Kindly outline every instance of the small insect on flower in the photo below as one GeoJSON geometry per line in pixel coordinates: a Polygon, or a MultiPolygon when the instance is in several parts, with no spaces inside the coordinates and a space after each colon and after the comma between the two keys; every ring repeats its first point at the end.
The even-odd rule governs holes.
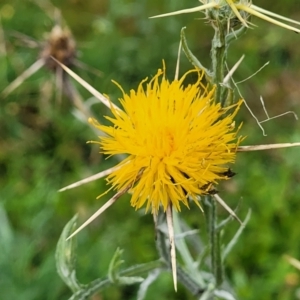
{"type": "Polygon", "coordinates": [[[100,137],[100,141],[94,142],[100,144],[101,152],[109,156],[121,154],[128,155],[107,178],[108,183],[112,185],[112,189],[119,191],[129,186],[132,194],[131,204],[134,208],[138,209],[145,205],[147,210],[151,209],[152,213],[156,214],[161,206],[165,212],[170,204],[179,212],[182,204],[189,207],[189,197],[199,206],[199,195],[210,194],[210,187],[222,179],[226,180],[233,176],[226,165],[234,162],[237,148],[241,140],[236,136],[239,128],[235,128],[233,119],[237,112],[242,102],[227,108],[221,108],[220,104],[214,102],[214,88],[207,90],[201,83],[202,78],[197,70],[188,71],[181,79],[169,82],[165,77],[165,69],[159,71],[146,85],[147,79],[143,80],[136,91],[132,89],[128,95],[122,89],[123,97],[120,101],[123,109],[117,109],[111,105],[112,117],[105,117],[111,122],[110,126],[100,125],[96,120],[90,119],[91,123],[107,135],[100,137]],[[189,74],[198,72],[199,76],[197,82],[184,87],[183,82],[189,74]]]}

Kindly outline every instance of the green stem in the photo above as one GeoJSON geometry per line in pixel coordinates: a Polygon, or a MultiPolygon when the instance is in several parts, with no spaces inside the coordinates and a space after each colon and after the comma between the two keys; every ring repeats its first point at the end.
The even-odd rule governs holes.
{"type": "Polygon", "coordinates": [[[225,67],[226,51],[226,44],[225,35],[226,29],[222,23],[217,21],[217,26],[214,26],[215,33],[212,42],[211,56],[212,60],[212,71],[213,75],[212,82],[216,85],[215,100],[217,103],[221,103],[222,107],[226,99],[226,94],[227,88],[222,85],[224,78],[225,67]]]}
{"type": "Polygon", "coordinates": [[[223,282],[223,268],[221,252],[220,236],[220,232],[217,227],[217,218],[216,203],[212,196],[209,195],[205,197],[205,214],[207,218],[207,227],[209,236],[210,244],[211,267],[212,272],[214,275],[216,283],[216,286],[220,286],[223,282]]]}
{"type": "MultiPolygon", "coordinates": [[[[82,289],[73,294],[71,298],[68,299],[71,300],[79,300],[87,299],[96,293],[114,284],[109,278],[104,278],[106,279],[97,279],[88,284],[83,286],[82,289]]],[[[164,264],[162,260],[157,260],[151,262],[134,266],[120,272],[119,275],[122,276],[133,276],[142,275],[151,271],[155,269],[164,267],[164,264]]]]}
{"type": "MultiPolygon", "coordinates": [[[[212,70],[213,76],[212,81],[216,86],[215,99],[216,103],[220,103],[223,107],[227,99],[228,88],[223,85],[225,71],[226,53],[227,48],[226,39],[226,28],[224,24],[216,20],[216,22],[213,27],[214,27],[215,33],[212,42],[211,56],[212,60],[212,70]]],[[[213,273],[215,278],[215,282],[216,286],[220,286],[223,281],[223,269],[221,253],[220,234],[217,228],[217,218],[216,205],[215,201],[212,196],[208,195],[205,200],[207,211],[206,210],[207,221],[207,225],[210,242],[211,265],[211,269],[213,273]]]]}

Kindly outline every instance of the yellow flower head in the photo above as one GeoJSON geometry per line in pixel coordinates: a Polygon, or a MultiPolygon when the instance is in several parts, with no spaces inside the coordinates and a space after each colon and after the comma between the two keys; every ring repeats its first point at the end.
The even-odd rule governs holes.
{"type": "Polygon", "coordinates": [[[170,203],[179,211],[181,202],[188,207],[188,197],[190,197],[198,204],[198,195],[208,194],[211,186],[221,179],[228,179],[226,164],[234,162],[237,148],[240,141],[237,137],[233,119],[242,101],[235,105],[236,109],[230,114],[229,110],[233,107],[223,108],[213,100],[214,89],[208,91],[201,84],[201,75],[196,83],[184,87],[183,82],[188,73],[199,71],[189,71],[181,79],[170,82],[165,78],[165,71],[158,70],[157,74],[145,85],[147,79],[143,80],[136,91],[132,89],[128,95],[122,90],[124,98],[119,100],[124,110],[119,110],[111,106],[113,117],[105,117],[113,124],[109,126],[100,125],[95,120],[91,120],[94,126],[106,133],[107,137],[100,137],[100,147],[103,153],[110,155],[125,154],[129,155],[118,166],[114,172],[108,176],[108,182],[112,184],[112,187],[118,190],[131,186],[131,205],[137,209],[141,207],[146,203],[146,209],[152,208],[152,213],[157,213],[161,204],[165,211],[170,203]]]}

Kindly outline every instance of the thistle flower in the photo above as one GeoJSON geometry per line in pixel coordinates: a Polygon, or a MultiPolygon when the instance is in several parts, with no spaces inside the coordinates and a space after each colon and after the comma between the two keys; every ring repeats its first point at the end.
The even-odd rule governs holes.
{"type": "Polygon", "coordinates": [[[229,20],[235,17],[238,18],[242,25],[248,27],[247,17],[251,15],[258,17],[264,20],[284,28],[300,33],[300,29],[286,24],[273,18],[300,25],[300,22],[290,19],[261,8],[255,5],[253,5],[251,0],[198,0],[204,4],[194,8],[180,10],[175,12],[168,13],[152,17],[152,18],[169,16],[200,11],[205,11],[208,19],[210,19],[212,15],[216,16],[215,15],[227,18],[229,20]]]}
{"type": "MultiPolygon", "coordinates": [[[[108,136],[100,137],[100,141],[94,142],[100,144],[101,151],[109,156],[121,154],[129,155],[115,167],[60,189],[62,191],[75,187],[108,175],[108,182],[112,185],[112,189],[118,190],[114,196],[110,199],[87,220],[68,237],[69,240],[94,220],[119,199],[122,195],[128,191],[132,192],[131,205],[137,209],[146,204],[146,209],[151,208],[155,220],[160,206],[165,211],[169,236],[171,265],[175,290],[177,290],[176,252],[173,221],[173,207],[179,212],[182,204],[189,207],[188,198],[193,199],[198,206],[199,196],[211,193],[213,189],[212,185],[223,179],[229,179],[233,174],[226,165],[234,162],[237,151],[252,151],[299,146],[300,143],[250,146],[239,146],[243,137],[236,137],[239,127],[235,128],[234,118],[243,100],[230,107],[222,108],[220,104],[214,102],[214,89],[208,90],[202,85],[200,75],[196,83],[184,87],[183,83],[189,73],[200,72],[196,70],[187,72],[181,79],[170,82],[165,78],[165,70],[159,70],[150,82],[144,87],[147,79],[143,80],[136,91],[132,89],[128,95],[120,88],[123,93],[123,97],[120,101],[122,109],[114,105],[92,87],[80,78],[67,67],[57,62],[65,71],[85,87],[104,104],[110,107],[113,117],[105,117],[111,122],[110,126],[101,125],[95,119],[90,119],[91,123],[108,136]]],[[[234,217],[239,220],[232,209],[217,195],[213,198],[219,203],[234,217]]]]}
{"type": "Polygon", "coordinates": [[[109,184],[115,189],[119,191],[129,186],[132,194],[131,205],[138,209],[146,204],[146,210],[150,209],[156,215],[161,205],[165,212],[170,203],[179,212],[182,204],[189,207],[188,198],[193,199],[198,206],[198,196],[210,193],[212,185],[223,179],[229,179],[227,163],[234,163],[237,148],[240,141],[233,119],[241,105],[242,101],[232,107],[224,108],[213,101],[214,89],[208,91],[201,84],[201,75],[195,83],[184,87],[183,82],[188,74],[195,71],[187,72],[181,79],[170,82],[165,78],[165,71],[159,70],[152,80],[144,87],[147,79],[143,80],[136,91],[132,90],[127,95],[119,85],[123,93],[123,99],[120,100],[122,111],[111,106],[113,117],[106,117],[113,125],[107,126],[98,124],[96,120],[91,120],[92,124],[105,133],[106,137],[100,137],[99,144],[102,152],[107,155],[127,154],[128,155],[107,178],[109,184]],[[234,106],[235,110],[230,114],[229,112],[234,106]]]}

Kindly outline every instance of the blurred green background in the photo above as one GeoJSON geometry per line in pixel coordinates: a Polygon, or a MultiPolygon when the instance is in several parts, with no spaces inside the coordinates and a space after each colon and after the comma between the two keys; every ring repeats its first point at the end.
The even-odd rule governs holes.
{"type": "MultiPolygon", "coordinates": [[[[106,169],[115,163],[114,159],[104,160],[98,152],[98,146],[85,142],[97,139],[96,134],[83,122],[74,117],[74,107],[65,96],[60,104],[57,99],[54,74],[44,68],[25,81],[0,103],[0,300],[68,299],[72,294],[56,273],[54,256],[56,243],[65,224],[78,212],[81,223],[102,205],[110,195],[95,200],[106,188],[104,179],[61,193],[56,192],[59,188],[106,169]]],[[[190,48],[205,66],[209,66],[209,55],[212,30],[195,14],[149,20],[149,16],[199,5],[197,0],[180,1],[84,0],[55,0],[51,2],[22,0],[0,0],[1,29],[0,34],[0,91],[37,60],[40,50],[28,46],[25,37],[16,36],[16,31],[41,42],[54,25],[53,5],[59,8],[77,43],[77,56],[80,61],[103,72],[101,77],[80,68],[73,69],[100,92],[108,94],[114,102],[122,93],[110,80],[115,79],[126,91],[135,87],[145,77],[154,75],[165,59],[169,78],[173,78],[181,27],[186,26],[186,34],[190,48]]],[[[244,219],[248,209],[252,208],[252,217],[242,236],[227,260],[226,269],[230,281],[240,299],[300,299],[300,274],[282,258],[285,253],[300,259],[300,184],[300,169],[299,148],[251,153],[240,153],[233,169],[238,175],[218,188],[223,198],[233,208],[239,205],[238,215],[244,219]]],[[[237,81],[248,78],[269,60],[269,65],[252,78],[238,86],[259,120],[266,119],[259,98],[262,94],[269,115],[273,116],[291,110],[300,116],[300,36],[253,17],[254,26],[240,39],[232,44],[228,56],[228,66],[232,67],[244,53],[246,57],[234,76],[237,81]]],[[[118,246],[124,249],[124,267],[157,259],[152,216],[141,211],[135,212],[129,205],[129,198],[125,196],[78,235],[78,276],[83,283],[105,275],[112,255],[118,246]]],[[[243,145],[300,141],[300,126],[291,113],[263,124],[268,136],[264,136],[247,109],[243,108],[237,120],[243,122],[242,134],[248,136],[243,145]]],[[[194,299],[181,285],[178,292],[174,293],[171,275],[165,273],[150,288],[146,299],[194,299]]],[[[300,21],[300,0],[271,1],[262,0],[253,4],[300,21]]],[[[113,286],[92,299],[136,299],[137,285],[123,288],[113,286]]],[[[193,205],[190,210],[183,209],[182,215],[192,227],[200,228],[200,234],[205,237],[205,230],[202,213],[193,205]]],[[[238,228],[237,222],[231,222],[224,233],[223,242],[228,242],[238,228]]],[[[92,106],[94,113],[99,119],[108,112],[100,103],[92,106]]],[[[182,54],[181,73],[192,67],[182,54]]],[[[84,100],[92,97],[89,93],[76,84],[84,100]]],[[[220,207],[219,212],[221,219],[228,214],[220,207]]]]}

